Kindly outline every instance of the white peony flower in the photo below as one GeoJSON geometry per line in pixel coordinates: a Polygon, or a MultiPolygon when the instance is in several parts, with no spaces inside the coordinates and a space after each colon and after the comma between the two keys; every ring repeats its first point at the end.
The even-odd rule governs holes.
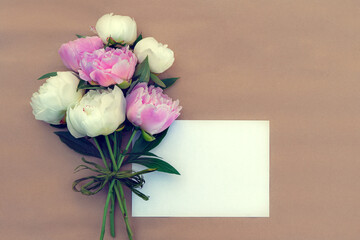
{"type": "Polygon", "coordinates": [[[80,138],[86,136],[95,137],[101,135],[108,135],[115,131],[119,126],[119,125],[125,121],[126,103],[123,93],[116,85],[114,89],[100,90],[91,90],[85,94],[79,102],[68,108],[66,119],[68,129],[75,138],[80,138]]]}
{"type": "Polygon", "coordinates": [[[117,42],[125,41],[123,43],[132,44],[136,40],[137,36],[137,26],[135,20],[127,16],[115,15],[112,13],[106,14],[99,18],[97,22],[95,27],[98,34],[104,43],[107,43],[107,38],[111,37],[117,42]]]}
{"type": "Polygon", "coordinates": [[[60,124],[64,117],[68,106],[79,101],[84,93],[84,90],[77,91],[77,87],[80,80],[70,72],[57,72],[57,76],[50,77],[46,81],[39,89],[39,91],[34,93],[31,99],[30,103],[33,109],[33,113],[36,119],[44,121],[51,124],[60,124]]]}
{"type": "Polygon", "coordinates": [[[164,45],[160,43],[152,37],[148,37],[139,41],[134,48],[134,52],[138,59],[140,64],[148,55],[148,59],[151,72],[156,73],[161,73],[165,71],[172,66],[175,59],[174,57],[174,53],[171,49],[167,48],[166,44],[164,45]]]}

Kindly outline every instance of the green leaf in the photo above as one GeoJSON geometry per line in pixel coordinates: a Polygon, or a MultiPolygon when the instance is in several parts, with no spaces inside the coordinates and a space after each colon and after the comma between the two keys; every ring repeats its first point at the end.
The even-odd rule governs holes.
{"type": "Polygon", "coordinates": [[[76,33],[77,38],[86,38],[86,36],[81,35],[77,34],[76,33]]]}
{"type": "Polygon", "coordinates": [[[130,164],[128,163],[138,164],[142,165],[148,168],[156,168],[157,170],[158,171],[167,173],[180,175],[180,173],[172,166],[168,163],[160,159],[156,158],[146,157],[141,157],[143,158],[139,158],[131,160],[127,160],[124,164],[130,164]]]}
{"type": "Polygon", "coordinates": [[[144,70],[143,74],[140,76],[139,81],[140,82],[149,82],[150,76],[150,69],[146,69],[148,70],[144,70]]]}
{"type": "Polygon", "coordinates": [[[90,90],[102,89],[106,89],[107,88],[102,86],[96,85],[88,85],[82,88],[79,89],[83,89],[90,90]]]}
{"type": "Polygon", "coordinates": [[[163,80],[159,80],[161,79],[153,73],[152,72],[150,76],[152,80],[156,85],[157,85],[163,88],[166,88],[166,85],[161,81],[163,80]]]}
{"type": "Polygon", "coordinates": [[[135,71],[133,75],[134,78],[138,78],[141,74],[143,69],[142,70],[143,66],[142,68],[143,65],[140,65],[143,63],[139,64],[136,66],[136,67],[135,71]]]}
{"type": "Polygon", "coordinates": [[[139,78],[138,81],[141,82],[148,82],[150,77],[150,70],[148,61],[148,57],[146,57],[143,62],[139,64],[136,68],[136,70],[134,74],[134,78],[139,78]]]}
{"type": "Polygon", "coordinates": [[[125,161],[139,159],[137,158],[144,157],[154,157],[159,159],[163,159],[162,158],[153,153],[149,152],[129,152],[131,153],[126,153],[127,157],[125,161]]]}
{"type": "Polygon", "coordinates": [[[82,80],[80,80],[78,85],[77,89],[95,90],[96,89],[105,89],[107,88],[99,85],[92,85],[87,83],[89,82],[82,80]]]}
{"type": "Polygon", "coordinates": [[[149,142],[147,142],[142,138],[144,137],[140,136],[139,137],[135,142],[132,148],[131,152],[138,152],[136,153],[144,152],[146,147],[148,146],[149,142]]]}
{"type": "Polygon", "coordinates": [[[63,129],[67,127],[67,125],[66,124],[62,124],[54,125],[56,124],[51,124],[49,125],[55,128],[62,129],[63,129]]]}
{"type": "Polygon", "coordinates": [[[162,132],[158,134],[154,135],[157,138],[154,141],[150,142],[149,143],[147,147],[145,149],[146,153],[147,152],[153,149],[160,144],[163,139],[166,135],[168,131],[169,128],[168,128],[162,132]]]}
{"type": "Polygon", "coordinates": [[[134,49],[134,48],[139,41],[142,40],[142,34],[140,34],[136,39],[132,45],[131,46],[132,49],[134,49]]]}
{"type": "Polygon", "coordinates": [[[155,140],[155,137],[152,135],[143,130],[141,130],[142,134],[142,138],[143,137],[145,141],[150,142],[155,140]]]}
{"type": "Polygon", "coordinates": [[[134,80],[128,89],[126,93],[126,95],[130,94],[130,93],[134,87],[135,87],[138,82],[139,84],[139,82],[137,79],[135,82],[134,80]]]}
{"type": "Polygon", "coordinates": [[[55,76],[57,76],[57,72],[51,72],[46,74],[45,74],[38,78],[38,80],[39,80],[52,77],[55,76]]]}
{"type": "Polygon", "coordinates": [[[162,158],[153,153],[149,152],[141,152],[137,153],[135,152],[131,152],[129,153],[124,154],[127,155],[136,157],[147,156],[149,156],[158,158],[162,158]]]}
{"type": "Polygon", "coordinates": [[[165,136],[166,136],[168,129],[167,129],[162,132],[158,134],[154,135],[155,139],[156,138],[154,141],[150,142],[145,141],[143,138],[144,137],[139,137],[135,143],[132,149],[132,152],[148,152],[158,146],[165,136]]]}
{"type": "Polygon", "coordinates": [[[170,78],[162,79],[162,82],[167,86],[165,87],[163,88],[167,88],[173,85],[176,81],[177,80],[180,78],[178,77],[174,78],[170,78]]]}
{"type": "Polygon", "coordinates": [[[87,139],[83,138],[76,138],[71,135],[70,132],[66,131],[61,131],[57,132],[53,132],[60,138],[60,140],[70,148],[75,151],[79,153],[79,154],[101,158],[101,157],[96,147],[90,142],[87,139]]]}
{"type": "Polygon", "coordinates": [[[135,77],[139,77],[141,75],[143,71],[146,66],[145,67],[145,62],[147,59],[147,57],[144,61],[136,66],[136,69],[133,76],[135,77]]]}
{"type": "Polygon", "coordinates": [[[77,91],[80,89],[84,89],[82,87],[88,84],[87,83],[87,82],[83,80],[82,81],[80,78],[79,83],[77,87],[77,91]]]}

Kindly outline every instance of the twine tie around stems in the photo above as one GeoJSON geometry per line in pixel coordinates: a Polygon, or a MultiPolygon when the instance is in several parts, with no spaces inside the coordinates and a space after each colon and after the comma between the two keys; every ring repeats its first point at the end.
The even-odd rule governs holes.
{"type": "Polygon", "coordinates": [[[141,188],[146,183],[142,175],[148,173],[152,172],[157,170],[155,168],[151,168],[147,169],[137,172],[130,170],[116,171],[114,170],[112,171],[101,166],[82,157],[82,161],[86,164],[79,165],[75,170],[76,173],[82,170],[89,170],[98,174],[81,178],[74,181],[72,187],[74,191],[79,192],[85,195],[93,195],[97,193],[103,189],[107,184],[113,180],[117,180],[121,184],[126,186],[136,194],[145,200],[148,200],[148,196],[147,196],[135,188],[141,188]]]}

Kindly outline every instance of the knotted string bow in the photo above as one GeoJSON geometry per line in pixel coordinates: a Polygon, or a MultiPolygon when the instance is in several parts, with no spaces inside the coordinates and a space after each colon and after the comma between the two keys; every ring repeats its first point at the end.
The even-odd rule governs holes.
{"type": "Polygon", "coordinates": [[[145,181],[142,175],[148,173],[158,170],[155,168],[150,168],[137,172],[131,170],[117,171],[112,171],[97,164],[93,162],[85,160],[83,157],[82,160],[85,164],[80,165],[73,170],[77,172],[84,170],[89,170],[98,174],[81,178],[74,181],[72,187],[74,191],[79,192],[85,195],[93,195],[97,193],[103,189],[106,185],[108,183],[115,179],[122,184],[126,186],[133,192],[144,200],[148,200],[150,196],[147,196],[135,188],[142,188],[145,183],[145,181]]]}

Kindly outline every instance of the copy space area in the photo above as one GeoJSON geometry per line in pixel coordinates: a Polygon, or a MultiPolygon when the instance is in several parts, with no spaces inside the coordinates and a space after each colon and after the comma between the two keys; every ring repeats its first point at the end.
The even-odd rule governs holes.
{"type": "MultiPolygon", "coordinates": [[[[146,182],[141,191],[150,197],[149,201],[145,201],[133,194],[132,199],[132,216],[137,217],[269,217],[269,121],[216,120],[178,120],[172,125],[163,141],[153,152],[175,167],[182,174],[178,176],[157,172],[144,175],[146,182]]],[[[139,170],[143,168],[134,164],[132,169],[139,170]]]]}

